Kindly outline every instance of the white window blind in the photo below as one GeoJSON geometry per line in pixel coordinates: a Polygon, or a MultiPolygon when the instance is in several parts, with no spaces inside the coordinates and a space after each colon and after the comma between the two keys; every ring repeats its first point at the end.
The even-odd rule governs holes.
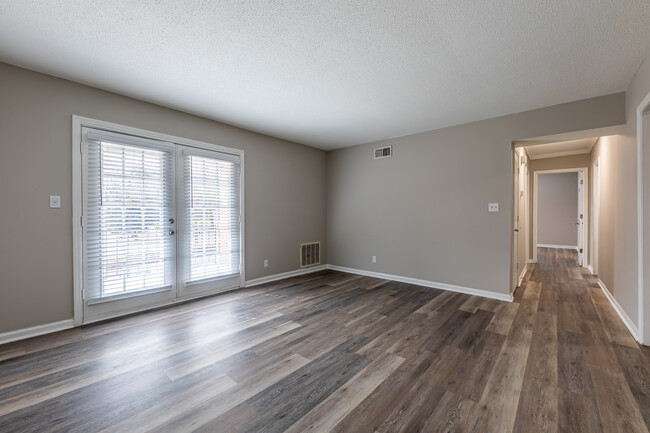
{"type": "Polygon", "coordinates": [[[184,204],[184,221],[183,272],[184,285],[195,284],[211,280],[231,277],[240,274],[240,167],[239,158],[232,155],[205,152],[185,148],[182,153],[184,168],[183,196],[184,204]]]}
{"type": "Polygon", "coordinates": [[[174,146],[164,143],[154,146],[128,144],[128,135],[124,140],[99,138],[93,139],[89,132],[87,143],[86,181],[84,187],[85,211],[85,299],[89,302],[130,296],[136,294],[172,288],[175,246],[170,224],[173,213],[174,146]]]}

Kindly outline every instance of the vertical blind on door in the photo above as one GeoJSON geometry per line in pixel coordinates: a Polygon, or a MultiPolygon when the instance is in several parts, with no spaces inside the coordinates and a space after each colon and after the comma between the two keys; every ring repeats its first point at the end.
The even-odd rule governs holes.
{"type": "Polygon", "coordinates": [[[116,297],[172,287],[174,275],[174,241],[170,233],[170,219],[173,214],[173,196],[174,150],[173,145],[156,147],[125,144],[118,141],[94,138],[88,133],[85,203],[85,265],[86,269],[85,298],[89,301],[116,297]]]}
{"type": "Polygon", "coordinates": [[[188,285],[239,275],[240,271],[240,162],[237,156],[184,148],[182,152],[183,164],[183,233],[183,284],[188,285]]]}

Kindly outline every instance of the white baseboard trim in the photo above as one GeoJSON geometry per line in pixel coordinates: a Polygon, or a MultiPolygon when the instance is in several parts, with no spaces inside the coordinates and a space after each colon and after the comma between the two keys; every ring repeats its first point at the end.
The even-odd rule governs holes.
{"type": "Polygon", "coordinates": [[[495,299],[508,302],[512,302],[513,298],[510,294],[502,294],[488,291],[443,283],[434,282],[420,279],[389,274],[380,273],[369,271],[333,265],[327,265],[328,269],[349,273],[383,279],[401,282],[428,287],[461,293],[495,299]]]}
{"type": "Polygon", "coordinates": [[[60,321],[44,324],[26,328],[0,333],[0,345],[16,341],[51,333],[73,328],[74,326],[73,319],[69,319],[60,321]]]}
{"type": "MultiPolygon", "coordinates": [[[[512,296],[508,294],[503,294],[477,289],[419,279],[338,266],[332,265],[320,265],[312,267],[267,276],[246,281],[244,287],[251,287],[287,278],[316,272],[328,269],[349,273],[407,283],[449,291],[484,297],[508,302],[512,302],[512,296]]],[[[0,345],[16,341],[72,328],[74,327],[73,319],[65,320],[7,332],[0,334],[0,345]]],[[[86,322],[85,324],[107,319],[103,317],[86,322]]],[[[132,314],[141,310],[124,312],[124,314],[132,314]]],[[[169,302],[159,306],[166,306],[175,302],[169,302]]],[[[150,305],[141,311],[152,309],[150,305]]]]}
{"type": "Polygon", "coordinates": [[[578,246],[570,245],[565,245],[545,244],[537,244],[537,247],[545,248],[564,249],[571,249],[578,250],[578,246]]]}
{"type": "Polygon", "coordinates": [[[537,262],[533,259],[528,259],[527,262],[527,264],[533,264],[537,262]]]}
{"type": "Polygon", "coordinates": [[[634,338],[638,343],[643,344],[636,326],[623,309],[618,302],[610,292],[602,281],[598,278],[598,284],[603,292],[606,296],[634,338]]]}
{"type": "Polygon", "coordinates": [[[271,275],[250,280],[247,280],[244,287],[250,287],[283,279],[296,276],[303,275],[311,273],[328,269],[328,265],[319,265],[307,268],[290,271],[271,275]]]}
{"type": "Polygon", "coordinates": [[[518,286],[521,286],[521,284],[528,269],[528,264],[526,264],[523,269],[518,279],[518,286]]]}

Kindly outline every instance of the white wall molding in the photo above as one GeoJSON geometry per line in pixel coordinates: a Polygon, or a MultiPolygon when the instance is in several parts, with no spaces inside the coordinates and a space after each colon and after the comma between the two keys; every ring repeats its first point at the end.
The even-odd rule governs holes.
{"type": "Polygon", "coordinates": [[[327,265],[328,269],[349,273],[377,278],[407,283],[426,287],[484,297],[508,302],[512,302],[513,297],[509,294],[504,294],[460,286],[407,277],[389,274],[381,273],[333,265],[327,265]]]}
{"type": "Polygon", "coordinates": [[[44,324],[2,333],[0,333],[0,345],[16,341],[34,337],[46,334],[60,331],[73,328],[74,324],[73,319],[69,319],[60,321],[44,324]]]}
{"type": "Polygon", "coordinates": [[[594,274],[594,270],[592,266],[590,265],[586,266],[586,268],[591,272],[589,273],[594,274]]]}
{"type": "Polygon", "coordinates": [[[545,244],[537,244],[537,247],[545,248],[564,249],[572,249],[577,251],[578,250],[578,246],[572,245],[563,245],[545,244]]]}
{"type": "Polygon", "coordinates": [[[523,269],[518,279],[518,286],[521,286],[523,280],[528,269],[528,264],[526,264],[523,269]]]}
{"type": "Polygon", "coordinates": [[[610,292],[602,281],[598,278],[598,284],[603,292],[606,296],[618,314],[621,319],[637,342],[643,344],[638,328],[634,324],[633,322],[618,302],[610,292]]]}
{"type": "Polygon", "coordinates": [[[639,332],[640,342],[644,341],[645,337],[644,335],[646,328],[645,319],[644,282],[644,229],[644,170],[643,115],[646,109],[650,107],[650,91],[636,109],[637,149],[637,266],[638,314],[639,332]]]}
{"type": "MultiPolygon", "coordinates": [[[[502,294],[483,290],[413,278],[356,269],[332,265],[321,265],[308,268],[295,270],[271,275],[246,281],[243,287],[251,287],[296,276],[309,274],[328,269],[354,274],[401,282],[448,291],[495,299],[512,303],[512,296],[508,294],[502,294]]],[[[6,343],[73,328],[74,324],[73,318],[61,321],[7,332],[0,334],[0,344],[6,343]]],[[[139,311],[130,311],[125,314],[133,314],[139,311]]],[[[526,273],[527,266],[520,278],[526,273]]],[[[161,306],[175,304],[171,302],[161,306]]],[[[181,300],[186,301],[191,299],[181,300]]]]}
{"type": "Polygon", "coordinates": [[[307,268],[290,271],[282,273],[275,274],[246,281],[244,287],[250,287],[275,281],[296,276],[303,275],[320,271],[328,269],[328,265],[320,265],[318,266],[314,266],[307,268]]]}

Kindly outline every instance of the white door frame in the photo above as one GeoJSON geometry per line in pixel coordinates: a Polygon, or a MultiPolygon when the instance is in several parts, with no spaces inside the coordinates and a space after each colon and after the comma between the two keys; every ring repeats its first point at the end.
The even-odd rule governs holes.
{"type": "Polygon", "coordinates": [[[637,233],[638,277],[638,335],[640,343],[644,343],[644,315],[645,311],[644,298],[644,219],[644,179],[643,168],[644,164],[643,155],[643,114],[650,106],[650,91],[636,109],[637,133],[637,233]]]}
{"type": "MultiPolygon", "coordinates": [[[[533,262],[537,262],[537,232],[538,210],[538,178],[539,174],[582,172],[583,179],[588,179],[588,167],[581,167],[579,168],[558,169],[550,170],[537,170],[533,172],[534,176],[533,207],[533,262]]],[[[588,205],[588,196],[589,192],[588,181],[583,183],[582,197],[583,203],[583,221],[588,221],[589,214],[588,205]]],[[[577,248],[583,247],[583,256],[584,258],[584,253],[587,249],[588,240],[587,225],[583,223],[582,230],[583,230],[582,235],[583,245],[577,248]]]]}
{"type": "Polygon", "coordinates": [[[589,237],[590,245],[589,265],[588,267],[592,274],[597,275],[598,273],[598,256],[599,234],[600,195],[600,157],[597,157],[592,166],[592,183],[591,218],[590,230],[591,236],[589,237]]]}
{"type": "Polygon", "coordinates": [[[534,262],[530,252],[531,229],[530,218],[530,177],[529,166],[526,162],[525,167],[524,186],[524,202],[525,210],[524,208],[525,220],[525,250],[526,264],[534,262]]]}
{"type": "Polygon", "coordinates": [[[511,261],[511,295],[518,284],[519,279],[518,260],[518,247],[519,225],[518,220],[520,219],[519,210],[519,193],[520,187],[519,183],[520,175],[520,157],[518,149],[514,149],[513,156],[513,168],[512,175],[513,193],[512,197],[513,201],[512,222],[511,226],[512,232],[511,261]]]}
{"type": "MultiPolygon", "coordinates": [[[[208,150],[238,155],[240,159],[240,254],[240,270],[239,287],[245,287],[245,193],[245,175],[244,150],[236,149],[228,147],[170,135],[80,116],[72,115],[72,210],[73,218],[72,222],[73,232],[73,298],[74,326],[79,326],[88,322],[84,322],[83,311],[84,303],[82,295],[83,285],[83,237],[81,221],[83,200],[82,195],[82,156],[81,152],[82,134],[82,127],[86,127],[107,130],[112,132],[128,134],[208,150]]],[[[170,302],[122,311],[111,316],[111,318],[177,302],[182,302],[192,298],[188,297],[181,299],[175,298],[170,302]]],[[[203,293],[195,297],[208,296],[212,293],[203,293]]]]}

